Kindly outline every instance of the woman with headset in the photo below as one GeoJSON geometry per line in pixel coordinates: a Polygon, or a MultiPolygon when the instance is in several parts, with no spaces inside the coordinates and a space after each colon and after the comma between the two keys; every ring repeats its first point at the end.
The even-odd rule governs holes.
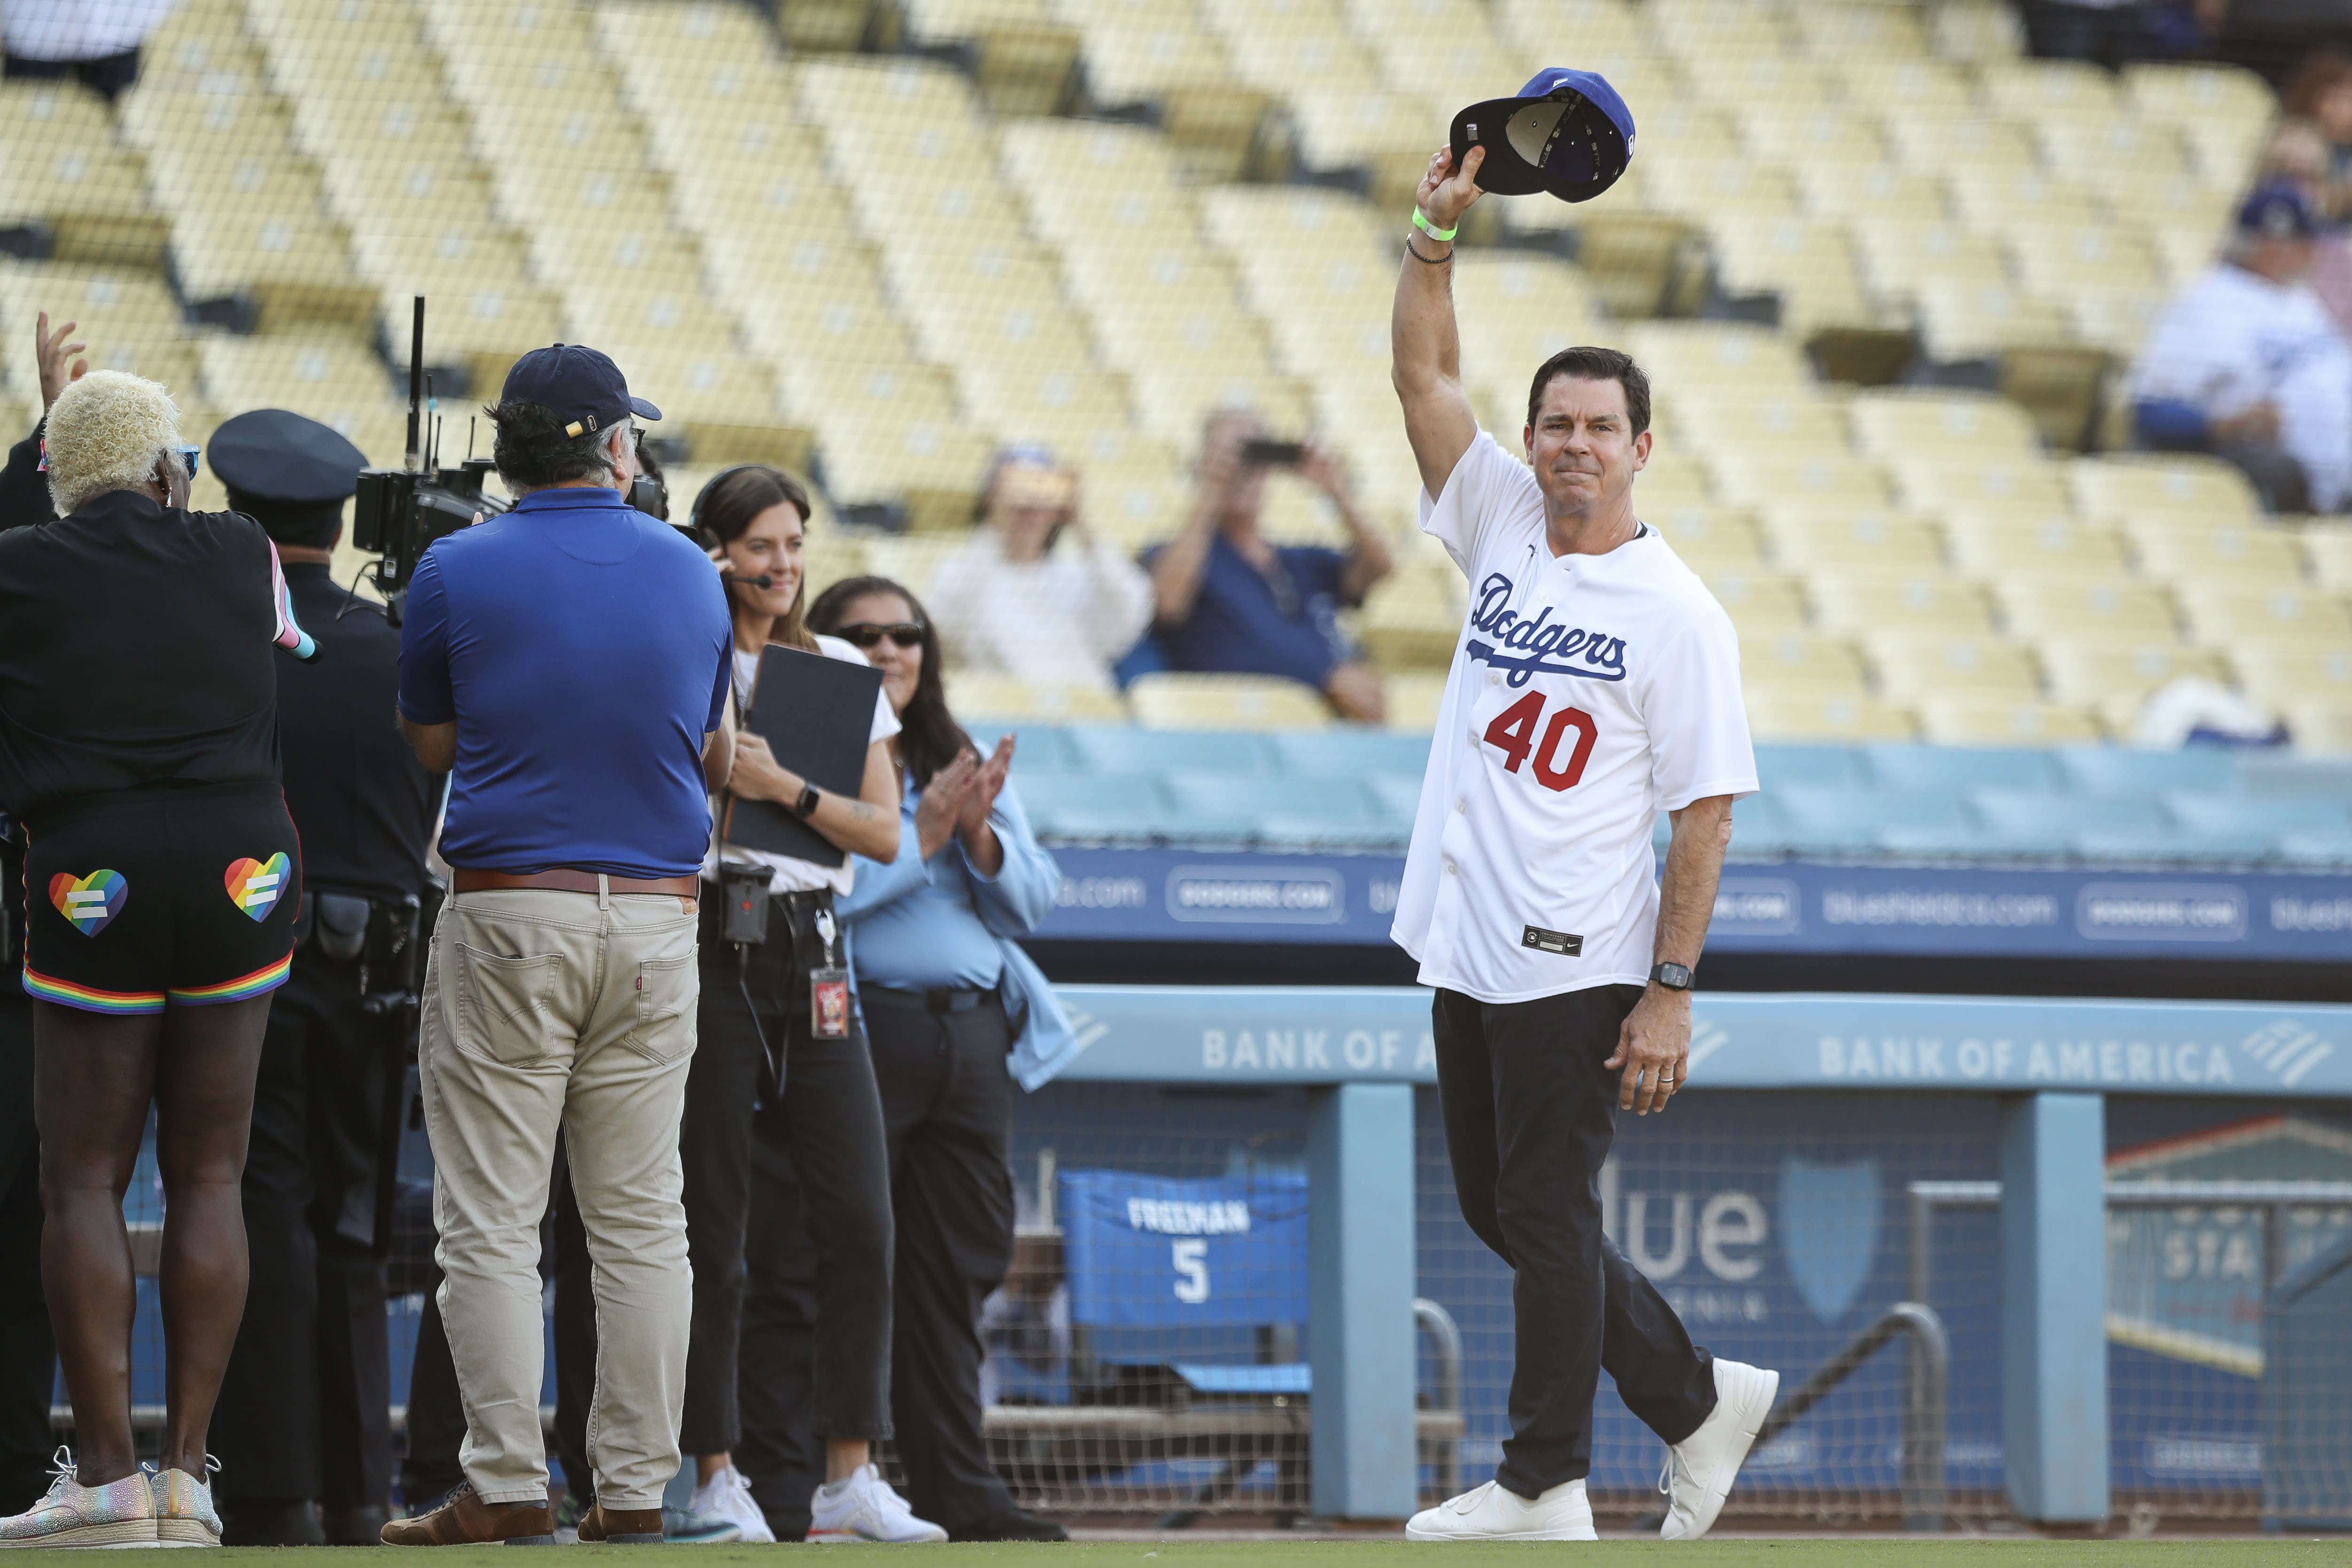
{"type": "Polygon", "coordinates": [[[239,1187],[270,994],[287,979],[300,881],[300,849],[279,788],[275,646],[316,656],[292,616],[272,542],[249,517],[186,510],[196,450],[181,443],[178,409],[161,384],[100,370],[63,389],[47,416],[45,467],[58,520],[0,535],[0,808],[26,826],[29,920],[22,984],[34,998],[35,1106],[41,1136],[42,1273],[80,1448],[40,1503],[0,1522],[0,1546],[217,1546],[204,1439],[245,1303],[248,1272],[239,1187]],[[158,1114],[155,1153],[168,1206],[160,1265],[168,1414],[157,1473],[142,1472],[132,1443],[130,1348],[137,1292],[121,1205],[138,1157],[151,1102],[158,1114]]]}
{"type": "MultiPolygon", "coordinates": [[[[744,945],[726,940],[727,897],[704,898],[698,1042],[681,1126],[687,1215],[696,1291],[680,1449],[697,1457],[698,1483],[686,1534],[734,1523],[747,1541],[774,1540],[766,1514],[815,1540],[928,1541],[945,1534],[914,1516],[871,1464],[870,1443],[890,1436],[891,1211],[882,1114],[866,1041],[853,1015],[832,1035],[816,1032],[811,973],[843,963],[834,901],[851,889],[852,855],[887,863],[898,851],[900,803],[888,742],[900,728],[886,697],[877,694],[860,791],[854,798],[817,788],[780,763],[760,735],[740,734],[727,793],[785,806],[846,855],[838,868],[719,841],[704,875],[717,881],[720,866],[765,869],[766,941],[744,945]],[[742,1434],[738,1395],[745,1250],[755,1137],[762,1157],[787,1161],[803,1194],[817,1275],[812,1392],[802,1424],[824,1440],[824,1480],[810,1495],[756,1498],[732,1457],[742,1434]]],[[[865,665],[855,647],[806,630],[803,548],[812,504],[799,482],[774,467],[750,463],[721,472],[698,496],[691,519],[730,581],[738,712],[751,702],[764,651],[774,644],[865,665]]]]}

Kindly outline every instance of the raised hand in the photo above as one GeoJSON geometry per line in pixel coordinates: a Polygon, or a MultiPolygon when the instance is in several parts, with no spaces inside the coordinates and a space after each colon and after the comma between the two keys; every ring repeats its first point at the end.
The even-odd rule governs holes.
{"type": "Polygon", "coordinates": [[[1416,192],[1416,202],[1423,215],[1437,228],[1453,229],[1463,213],[1483,195],[1475,179],[1486,157],[1486,148],[1482,145],[1470,148],[1457,171],[1450,148],[1441,149],[1432,159],[1427,171],[1416,192]]]}
{"type": "Polygon", "coordinates": [[[44,310],[37,314],[37,353],[44,416],[66,387],[85,375],[89,368],[87,358],[75,358],[88,348],[86,343],[67,342],[79,326],[78,321],[67,321],[52,332],[47,313],[44,310]]]}
{"type": "Polygon", "coordinates": [[[942,768],[924,786],[915,813],[919,851],[926,861],[943,848],[955,834],[979,766],[977,756],[966,749],[942,768]]]}
{"type": "Polygon", "coordinates": [[[971,847],[980,834],[989,831],[989,817],[995,800],[1005,782],[1014,752],[1015,736],[1008,734],[1001,738],[992,755],[975,770],[971,787],[966,796],[958,821],[958,831],[971,847]]]}

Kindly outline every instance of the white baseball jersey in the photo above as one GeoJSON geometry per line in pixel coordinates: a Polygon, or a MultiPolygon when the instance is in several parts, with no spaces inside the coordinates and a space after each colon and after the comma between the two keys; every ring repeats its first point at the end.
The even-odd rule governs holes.
{"type": "Polygon", "coordinates": [[[1547,540],[1542,498],[1531,470],[1482,431],[1454,468],[1439,499],[1421,498],[1422,528],[1442,542],[1470,581],[1470,607],[1442,702],[1391,935],[1420,964],[1420,982],[1500,1004],[1611,984],[1647,984],[1659,903],[1652,836],[1657,814],[1710,795],[1747,795],[1758,788],[1732,623],[1708,591],[1653,529],[1604,555],[1553,556],[1547,540]]]}

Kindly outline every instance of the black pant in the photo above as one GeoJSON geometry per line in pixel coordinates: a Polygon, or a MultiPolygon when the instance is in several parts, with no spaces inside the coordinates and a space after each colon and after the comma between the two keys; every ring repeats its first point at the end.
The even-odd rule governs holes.
{"type": "Polygon", "coordinates": [[[315,1500],[338,1509],[386,1505],[391,1479],[385,1273],[373,1246],[387,1054],[397,1047],[387,1024],[362,1012],[359,968],[307,947],[297,952],[289,981],[273,1000],[258,1074],[248,1155],[243,1177],[243,1208],[251,1262],[246,1308],[212,1425],[212,1446],[224,1462],[217,1490],[225,1502],[315,1500]]]}
{"type": "Polygon", "coordinates": [[[815,1262],[814,1377],[796,1417],[820,1436],[877,1440],[890,1436],[891,1215],[883,1118],[866,1037],[854,1027],[846,1039],[816,1039],[810,1032],[808,970],[823,959],[814,930],[814,901],[797,897],[772,903],[767,942],[740,951],[719,938],[720,900],[705,899],[698,1040],[681,1127],[688,1238],[695,1277],[695,1306],[680,1448],[692,1454],[734,1451],[746,1436],[740,1412],[745,1272],[752,1203],[754,1141],[785,1158],[805,1199],[803,1223],[815,1262]],[[783,1090],[772,1103],[759,1101],[763,1038],[784,1053],[783,1090]]]}
{"type": "MultiPolygon", "coordinates": [[[[551,1207],[541,1227],[542,1273],[555,1285],[552,1321],[557,1391],[552,1448],[567,1489],[584,1509],[594,1500],[593,1474],[586,1454],[586,1418],[594,1391],[596,1348],[592,1259],[559,1137],[551,1193],[551,1207]]],[[[430,1272],[413,1364],[407,1418],[407,1448],[400,1471],[404,1499],[413,1513],[465,1480],[459,1454],[467,1431],[462,1399],[436,1300],[442,1273],[436,1265],[430,1272]]]]}
{"type": "MultiPolygon", "coordinates": [[[[0,1271],[0,1515],[23,1511],[47,1491],[51,1454],[56,1446],[49,1415],[57,1374],[56,1351],[45,1299],[38,1255],[44,1215],[38,1188],[39,1157],[33,1104],[32,1008],[20,993],[0,997],[0,1258],[7,1260],[0,1271]]],[[[8,974],[5,983],[15,991],[15,975],[8,974]]]]}
{"type": "Polygon", "coordinates": [[[1013,1086],[1005,1060],[1014,1037],[1000,1000],[992,997],[966,1011],[938,1015],[867,1003],[865,1010],[891,1154],[891,1194],[896,1224],[892,1396],[897,1447],[916,1513],[953,1531],[1013,1510],[1013,1497],[989,1463],[980,1399],[980,1369],[984,1352],[978,1327],[982,1305],[1004,1277],[1013,1258],[1015,1209],[1008,1156],[1013,1086]]]}
{"type": "Polygon", "coordinates": [[[1462,1212],[1471,1229],[1514,1269],[1516,1363],[1507,1403],[1512,1428],[1496,1479],[1528,1499],[1590,1473],[1593,1404],[1600,1368],[1607,1367],[1627,1407],[1670,1445],[1690,1436],[1714,1408],[1716,1397],[1709,1353],[1694,1348],[1671,1306],[1604,1236],[1597,1181],[1612,1139],[1620,1074],[1602,1067],[1643,988],[1616,984],[1501,1005],[1440,989],[1433,1005],[1438,1080],[1451,1165],[1462,1212]]]}

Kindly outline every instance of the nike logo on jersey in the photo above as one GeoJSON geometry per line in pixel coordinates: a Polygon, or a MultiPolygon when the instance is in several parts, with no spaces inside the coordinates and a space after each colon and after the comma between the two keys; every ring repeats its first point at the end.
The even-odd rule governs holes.
{"type": "Polygon", "coordinates": [[[1507,673],[1507,685],[1523,688],[1537,674],[1557,674],[1609,681],[1625,679],[1624,640],[1603,633],[1551,623],[1554,607],[1547,605],[1530,619],[1507,607],[1516,590],[1512,579],[1498,571],[1485,578],[1469,624],[1472,629],[1492,636],[1494,643],[1474,638],[1465,646],[1469,657],[1507,673]]]}

